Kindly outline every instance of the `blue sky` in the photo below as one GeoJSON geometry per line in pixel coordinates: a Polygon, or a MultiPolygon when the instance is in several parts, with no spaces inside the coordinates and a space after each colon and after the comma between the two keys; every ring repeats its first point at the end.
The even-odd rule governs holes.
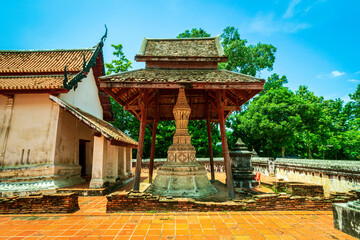
{"type": "MultiPolygon", "coordinates": [[[[108,63],[113,59],[110,44],[122,43],[127,57],[133,61],[135,55],[138,51],[143,37],[156,38],[171,38],[188,29],[201,27],[214,36],[220,34],[226,26],[233,26],[239,29],[242,38],[248,39],[251,45],[259,42],[272,44],[278,48],[273,72],[263,71],[259,76],[265,78],[274,73],[287,76],[289,81],[287,85],[295,91],[299,85],[307,85],[311,91],[326,98],[341,98],[348,102],[348,94],[353,93],[360,82],[360,17],[360,0],[280,0],[276,1],[264,0],[253,1],[185,0],[117,1],[113,0],[93,1],[46,0],[32,1],[8,1],[0,0],[1,13],[0,18],[0,49],[40,49],[81,48],[94,46],[103,34],[105,22],[110,30],[105,45],[105,59],[108,63]]],[[[134,69],[143,68],[144,63],[134,63],[134,69]]]]}

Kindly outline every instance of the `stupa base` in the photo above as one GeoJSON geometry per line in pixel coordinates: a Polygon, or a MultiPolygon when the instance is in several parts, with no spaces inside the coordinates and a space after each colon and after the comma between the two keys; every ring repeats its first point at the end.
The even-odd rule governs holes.
{"type": "Polygon", "coordinates": [[[195,161],[194,162],[184,163],[173,163],[168,162],[159,168],[157,172],[157,175],[150,187],[145,191],[147,192],[156,195],[177,197],[188,198],[192,198],[197,199],[209,196],[217,193],[217,189],[211,184],[207,176],[206,170],[204,166],[195,161]]]}

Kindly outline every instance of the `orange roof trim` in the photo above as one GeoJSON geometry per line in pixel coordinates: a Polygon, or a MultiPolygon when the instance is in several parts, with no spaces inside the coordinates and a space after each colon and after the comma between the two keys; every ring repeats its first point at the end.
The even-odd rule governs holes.
{"type": "MultiPolygon", "coordinates": [[[[30,75],[28,76],[0,76],[0,90],[40,90],[53,89],[51,90],[63,89],[63,83],[64,75],[30,75]]],[[[68,76],[68,78],[70,81],[73,76],[68,76]]]]}

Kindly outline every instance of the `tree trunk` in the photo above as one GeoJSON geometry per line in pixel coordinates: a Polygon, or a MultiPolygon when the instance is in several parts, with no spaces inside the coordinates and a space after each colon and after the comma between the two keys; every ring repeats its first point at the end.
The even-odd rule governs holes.
{"type": "Polygon", "coordinates": [[[311,153],[310,142],[309,133],[307,130],[308,144],[308,159],[312,159],[311,153]]]}
{"type": "Polygon", "coordinates": [[[281,150],[282,148],[282,158],[286,157],[285,156],[285,146],[282,146],[281,150]]]}

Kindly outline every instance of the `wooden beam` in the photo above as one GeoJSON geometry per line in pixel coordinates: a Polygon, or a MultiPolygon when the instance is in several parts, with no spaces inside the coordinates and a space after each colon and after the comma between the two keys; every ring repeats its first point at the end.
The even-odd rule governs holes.
{"type": "Polygon", "coordinates": [[[124,108],[126,111],[128,106],[129,105],[138,98],[143,91],[139,91],[136,93],[126,101],[126,106],[125,104],[124,108]]]}
{"type": "Polygon", "coordinates": [[[226,91],[226,97],[235,105],[237,105],[237,101],[238,102],[236,97],[229,91],[226,91]]]}
{"type": "Polygon", "coordinates": [[[124,88],[125,89],[121,89],[115,96],[114,98],[117,102],[118,100],[118,99],[125,95],[130,89],[124,88]]]}
{"type": "Polygon", "coordinates": [[[211,179],[211,183],[215,183],[214,162],[213,155],[212,140],[211,131],[212,131],[210,119],[210,115],[211,109],[208,108],[210,108],[207,95],[206,96],[206,106],[205,110],[206,114],[206,122],[208,137],[209,156],[210,160],[211,179]]]}
{"type": "Polygon", "coordinates": [[[140,185],[141,169],[143,153],[144,144],[145,130],[146,124],[147,112],[148,90],[142,90],[141,92],[141,96],[139,100],[139,104],[141,107],[141,113],[140,126],[139,133],[138,146],[136,162],[136,166],[135,173],[133,190],[135,191],[139,191],[140,185]]]}
{"type": "Polygon", "coordinates": [[[154,109],[154,118],[152,132],[151,153],[150,151],[149,173],[149,181],[150,185],[152,183],[153,173],[154,162],[155,150],[156,134],[159,117],[159,95],[156,96],[156,97],[154,109]]]}
{"type": "Polygon", "coordinates": [[[225,169],[226,171],[226,183],[228,191],[229,197],[229,198],[234,199],[235,195],[233,179],[232,175],[230,158],[227,139],[225,124],[224,109],[224,104],[222,96],[222,91],[218,90],[216,93],[218,108],[219,123],[220,127],[221,136],[223,153],[225,169]]]}
{"type": "MultiPolygon", "coordinates": [[[[128,105],[125,110],[130,111],[138,111],[142,108],[138,105],[128,105]]],[[[240,110],[241,107],[239,106],[224,106],[225,111],[229,111],[240,110]]],[[[193,103],[192,106],[192,108],[199,106],[205,107],[206,103],[193,103]]],[[[175,106],[175,104],[161,104],[160,107],[171,107],[175,106]]],[[[212,105],[215,105],[215,103],[210,100],[209,99],[209,103],[212,105]]],[[[215,107],[214,109],[216,109],[215,107]]],[[[149,104],[150,106],[150,103],[149,104]]]]}
{"type": "Polygon", "coordinates": [[[239,90],[238,89],[237,94],[240,95],[245,101],[246,99],[246,101],[250,99],[249,93],[248,95],[245,91],[239,90]]]}
{"type": "Polygon", "coordinates": [[[210,89],[214,90],[219,89],[227,89],[248,90],[263,90],[264,82],[255,82],[233,83],[219,83],[215,84],[201,83],[151,83],[143,82],[139,83],[133,82],[101,82],[100,85],[104,90],[107,88],[134,88],[138,89],[142,88],[149,89],[188,89],[210,89]]]}

